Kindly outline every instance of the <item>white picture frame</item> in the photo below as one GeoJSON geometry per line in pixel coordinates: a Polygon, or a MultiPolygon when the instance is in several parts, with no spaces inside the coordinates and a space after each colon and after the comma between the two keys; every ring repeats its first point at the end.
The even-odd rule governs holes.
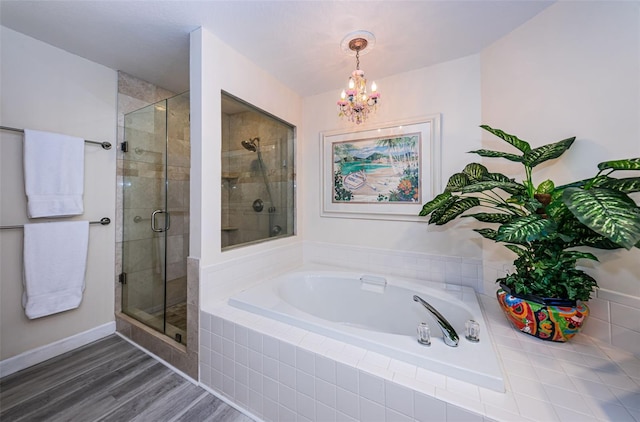
{"type": "Polygon", "coordinates": [[[361,129],[328,131],[321,133],[321,190],[322,194],[321,217],[354,218],[411,221],[426,221],[418,215],[424,203],[433,198],[441,189],[441,114],[371,126],[361,129]]]}

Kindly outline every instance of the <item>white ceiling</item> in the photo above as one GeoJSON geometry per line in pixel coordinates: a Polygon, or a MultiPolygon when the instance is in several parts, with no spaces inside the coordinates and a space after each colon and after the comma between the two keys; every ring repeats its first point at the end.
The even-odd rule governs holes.
{"type": "Polygon", "coordinates": [[[361,66],[369,79],[377,79],[476,53],[533,17],[554,2],[531,0],[461,0],[328,1],[126,1],[106,0],[100,1],[0,0],[0,21],[2,25],[116,70],[120,70],[175,92],[188,91],[189,33],[201,25],[301,95],[306,96],[342,88],[356,61],[341,50],[340,43],[347,34],[356,30],[368,30],[376,36],[376,45],[365,55],[361,55],[361,66]]]}

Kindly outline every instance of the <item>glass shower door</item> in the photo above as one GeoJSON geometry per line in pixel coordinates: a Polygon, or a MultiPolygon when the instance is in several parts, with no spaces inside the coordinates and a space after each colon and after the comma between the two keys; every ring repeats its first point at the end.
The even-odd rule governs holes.
{"type": "Polygon", "coordinates": [[[122,310],[126,314],[161,332],[166,332],[166,241],[167,231],[170,227],[170,218],[167,207],[167,190],[168,186],[167,169],[167,124],[166,101],[163,101],[125,115],[125,139],[127,151],[123,155],[123,193],[123,269],[122,310]]]}

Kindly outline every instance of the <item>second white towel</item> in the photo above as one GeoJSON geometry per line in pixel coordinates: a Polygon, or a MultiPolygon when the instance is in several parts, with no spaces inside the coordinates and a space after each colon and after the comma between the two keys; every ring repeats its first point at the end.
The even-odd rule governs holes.
{"type": "Polygon", "coordinates": [[[74,221],[32,224],[24,224],[24,290],[22,301],[26,316],[31,319],[37,318],[76,308],[80,305],[83,296],[89,237],[89,221],[74,221]]]}
{"type": "Polygon", "coordinates": [[[60,134],[25,129],[24,148],[24,159],[25,189],[28,201],[28,214],[30,218],[78,215],[83,214],[84,168],[84,139],[60,134]]]}

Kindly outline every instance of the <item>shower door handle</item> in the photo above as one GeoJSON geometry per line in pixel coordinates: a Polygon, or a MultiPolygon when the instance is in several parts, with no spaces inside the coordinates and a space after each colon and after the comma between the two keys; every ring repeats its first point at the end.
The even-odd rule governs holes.
{"type": "Polygon", "coordinates": [[[151,219],[151,230],[154,232],[165,232],[169,230],[170,228],[170,214],[166,211],[161,209],[157,209],[152,212],[151,219]],[[156,218],[157,214],[166,214],[165,223],[166,221],[166,226],[163,228],[157,228],[156,225],[156,218]]]}

